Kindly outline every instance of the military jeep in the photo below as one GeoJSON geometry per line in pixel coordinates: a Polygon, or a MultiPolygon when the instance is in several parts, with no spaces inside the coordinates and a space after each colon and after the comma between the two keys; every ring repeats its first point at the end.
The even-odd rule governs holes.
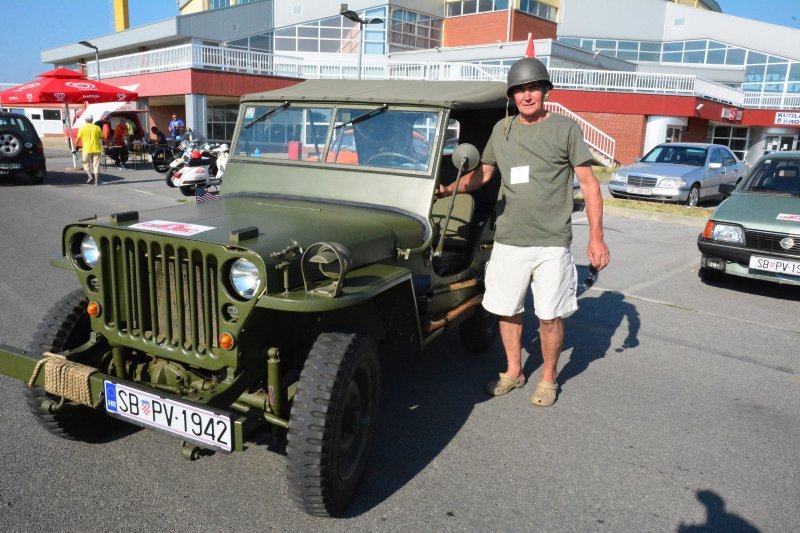
{"type": "Polygon", "coordinates": [[[467,351],[485,351],[497,333],[497,319],[482,310],[483,274],[493,240],[497,185],[435,201],[437,184],[453,182],[479,163],[478,150],[506,110],[505,84],[491,82],[349,81],[308,81],[281,90],[244,96],[219,200],[147,211],[121,212],[72,224],[63,229],[63,254],[52,263],[75,272],[81,288],[60,301],[43,320],[27,352],[0,346],[0,372],[29,383],[24,393],[30,410],[47,431],[66,439],[98,440],[123,422],[167,432],[180,440],[183,457],[194,459],[210,453],[241,451],[252,434],[269,429],[286,447],[290,494],[311,515],[339,515],[351,500],[367,462],[378,411],[381,348],[408,352],[421,349],[454,327],[467,351]]]}

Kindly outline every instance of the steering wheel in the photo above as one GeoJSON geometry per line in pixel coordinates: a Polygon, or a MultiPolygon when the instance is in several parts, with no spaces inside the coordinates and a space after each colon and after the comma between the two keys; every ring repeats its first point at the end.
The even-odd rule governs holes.
{"type": "Polygon", "coordinates": [[[397,159],[401,161],[406,161],[411,164],[416,166],[420,163],[413,158],[407,155],[397,152],[381,152],[370,157],[365,163],[365,165],[371,165],[375,160],[384,158],[389,159],[397,159]]]}

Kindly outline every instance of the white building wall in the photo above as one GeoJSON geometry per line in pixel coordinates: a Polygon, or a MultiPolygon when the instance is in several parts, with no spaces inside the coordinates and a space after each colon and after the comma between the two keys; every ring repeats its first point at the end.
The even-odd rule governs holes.
{"type": "Polygon", "coordinates": [[[679,126],[685,129],[688,123],[687,118],[683,117],[661,116],[648,116],[647,121],[644,144],[643,150],[643,154],[648,153],[651,149],[665,141],[668,126],[679,126]]]}
{"type": "Polygon", "coordinates": [[[662,0],[562,0],[559,15],[558,36],[607,38],[611,39],[662,40],[666,10],[666,6],[671,4],[662,0]]]}

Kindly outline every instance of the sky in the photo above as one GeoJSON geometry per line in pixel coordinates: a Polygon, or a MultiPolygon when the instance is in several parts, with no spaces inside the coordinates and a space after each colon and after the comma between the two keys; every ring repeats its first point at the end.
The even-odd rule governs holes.
{"type": "MultiPolygon", "coordinates": [[[[3,22],[3,53],[0,62],[0,83],[23,83],[35,79],[36,75],[50,69],[51,65],[41,63],[40,54],[42,50],[114,32],[112,5],[112,0],[0,0],[0,12],[3,22]]],[[[769,23],[800,29],[800,0],[717,0],[724,13],[769,23]]],[[[129,22],[132,27],[172,17],[178,14],[176,0],[129,0],[129,22]]],[[[384,0],[375,0],[376,6],[384,0]]]]}

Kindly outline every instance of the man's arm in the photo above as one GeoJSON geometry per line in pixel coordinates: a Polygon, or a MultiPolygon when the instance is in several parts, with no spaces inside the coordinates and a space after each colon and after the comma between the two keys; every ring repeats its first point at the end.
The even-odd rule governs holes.
{"type": "Polygon", "coordinates": [[[454,191],[456,183],[456,181],[446,186],[440,184],[436,192],[436,197],[441,198],[453,195],[454,193],[467,192],[475,190],[486,184],[491,178],[496,167],[482,162],[476,169],[462,176],[458,184],[458,191],[454,191]]]}
{"type": "Polygon", "coordinates": [[[607,266],[610,260],[610,254],[603,237],[603,209],[602,196],[599,183],[589,163],[574,168],[585,202],[585,209],[590,229],[589,242],[587,249],[587,256],[592,265],[601,270],[607,266]]]}

